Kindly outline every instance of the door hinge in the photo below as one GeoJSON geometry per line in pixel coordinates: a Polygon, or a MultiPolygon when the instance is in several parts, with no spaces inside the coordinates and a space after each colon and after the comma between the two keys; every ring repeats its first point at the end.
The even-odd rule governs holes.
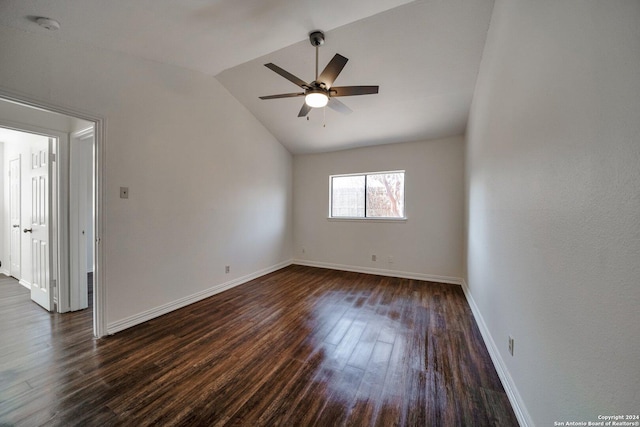
{"type": "Polygon", "coordinates": [[[51,162],[55,162],[56,160],[56,154],[54,153],[50,153],[50,160],[51,162]]]}

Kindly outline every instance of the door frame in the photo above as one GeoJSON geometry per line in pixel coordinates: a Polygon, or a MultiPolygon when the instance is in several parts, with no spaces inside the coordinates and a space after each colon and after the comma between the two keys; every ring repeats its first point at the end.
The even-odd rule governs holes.
{"type": "MultiPolygon", "coordinates": [[[[87,263],[87,251],[89,243],[86,239],[86,230],[92,229],[89,236],[93,236],[93,224],[87,221],[87,212],[93,208],[92,201],[87,200],[87,193],[86,174],[88,165],[83,162],[89,150],[93,151],[94,131],[92,127],[71,133],[69,141],[69,245],[70,281],[69,310],[79,310],[87,307],[87,274],[89,270],[87,263]],[[79,216],[81,212],[85,216],[79,216]]],[[[91,269],[93,271],[93,258],[91,269]]]]}
{"type": "MultiPolygon", "coordinates": [[[[104,180],[103,175],[106,132],[105,127],[105,119],[95,114],[72,109],[31,98],[27,95],[12,93],[0,88],[0,97],[8,101],[61,114],[94,123],[94,143],[93,162],[94,178],[93,182],[94,206],[94,222],[93,226],[94,234],[93,248],[94,258],[93,291],[93,333],[97,338],[107,335],[106,320],[106,299],[104,269],[105,256],[102,249],[104,245],[104,180]]],[[[58,149],[56,162],[59,172],[64,166],[67,173],[58,175],[58,190],[59,209],[63,209],[59,218],[68,218],[68,164],[61,164],[68,161],[68,149],[64,155],[58,149]],[[60,194],[63,188],[65,189],[66,203],[61,203],[60,194]],[[60,184],[60,175],[65,175],[66,186],[60,184]]],[[[52,136],[50,130],[20,123],[14,123],[0,118],[0,124],[6,127],[52,136]]],[[[59,243],[62,237],[66,237],[66,244],[68,245],[69,228],[65,221],[58,221],[59,243]]],[[[58,248],[60,254],[64,254],[67,262],[60,262],[60,257],[58,261],[59,267],[66,268],[68,281],[68,261],[69,251],[68,246],[58,248]]],[[[53,136],[60,138],[60,132],[54,132],[53,136]]],[[[68,148],[68,142],[69,134],[62,134],[66,139],[68,148]]],[[[65,283],[58,277],[58,283],[65,283]]],[[[58,276],[62,269],[58,267],[58,276]]],[[[65,300],[59,296],[58,301],[65,300]]]]}

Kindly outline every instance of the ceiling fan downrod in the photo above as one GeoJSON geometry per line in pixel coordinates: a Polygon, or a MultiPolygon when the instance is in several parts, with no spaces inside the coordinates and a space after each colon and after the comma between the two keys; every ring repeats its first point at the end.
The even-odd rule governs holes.
{"type": "Polygon", "coordinates": [[[315,81],[317,81],[319,76],[318,68],[319,56],[319,47],[324,44],[325,40],[324,32],[320,31],[314,31],[309,34],[310,44],[315,47],[316,52],[315,71],[315,81]]]}

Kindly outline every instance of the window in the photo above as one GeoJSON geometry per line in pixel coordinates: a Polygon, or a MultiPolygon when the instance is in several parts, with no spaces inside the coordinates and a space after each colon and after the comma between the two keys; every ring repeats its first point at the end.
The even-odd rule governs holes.
{"type": "Polygon", "coordinates": [[[401,219],[405,218],[404,207],[404,171],[393,171],[389,172],[381,172],[330,176],[330,218],[390,218],[401,219]]]}

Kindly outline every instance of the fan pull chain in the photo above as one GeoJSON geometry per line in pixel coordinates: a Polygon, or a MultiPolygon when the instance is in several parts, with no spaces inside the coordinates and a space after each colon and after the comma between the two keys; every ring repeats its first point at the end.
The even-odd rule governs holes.
{"type": "Polygon", "coordinates": [[[326,128],[326,107],[327,106],[323,107],[323,128],[326,128]]]}

